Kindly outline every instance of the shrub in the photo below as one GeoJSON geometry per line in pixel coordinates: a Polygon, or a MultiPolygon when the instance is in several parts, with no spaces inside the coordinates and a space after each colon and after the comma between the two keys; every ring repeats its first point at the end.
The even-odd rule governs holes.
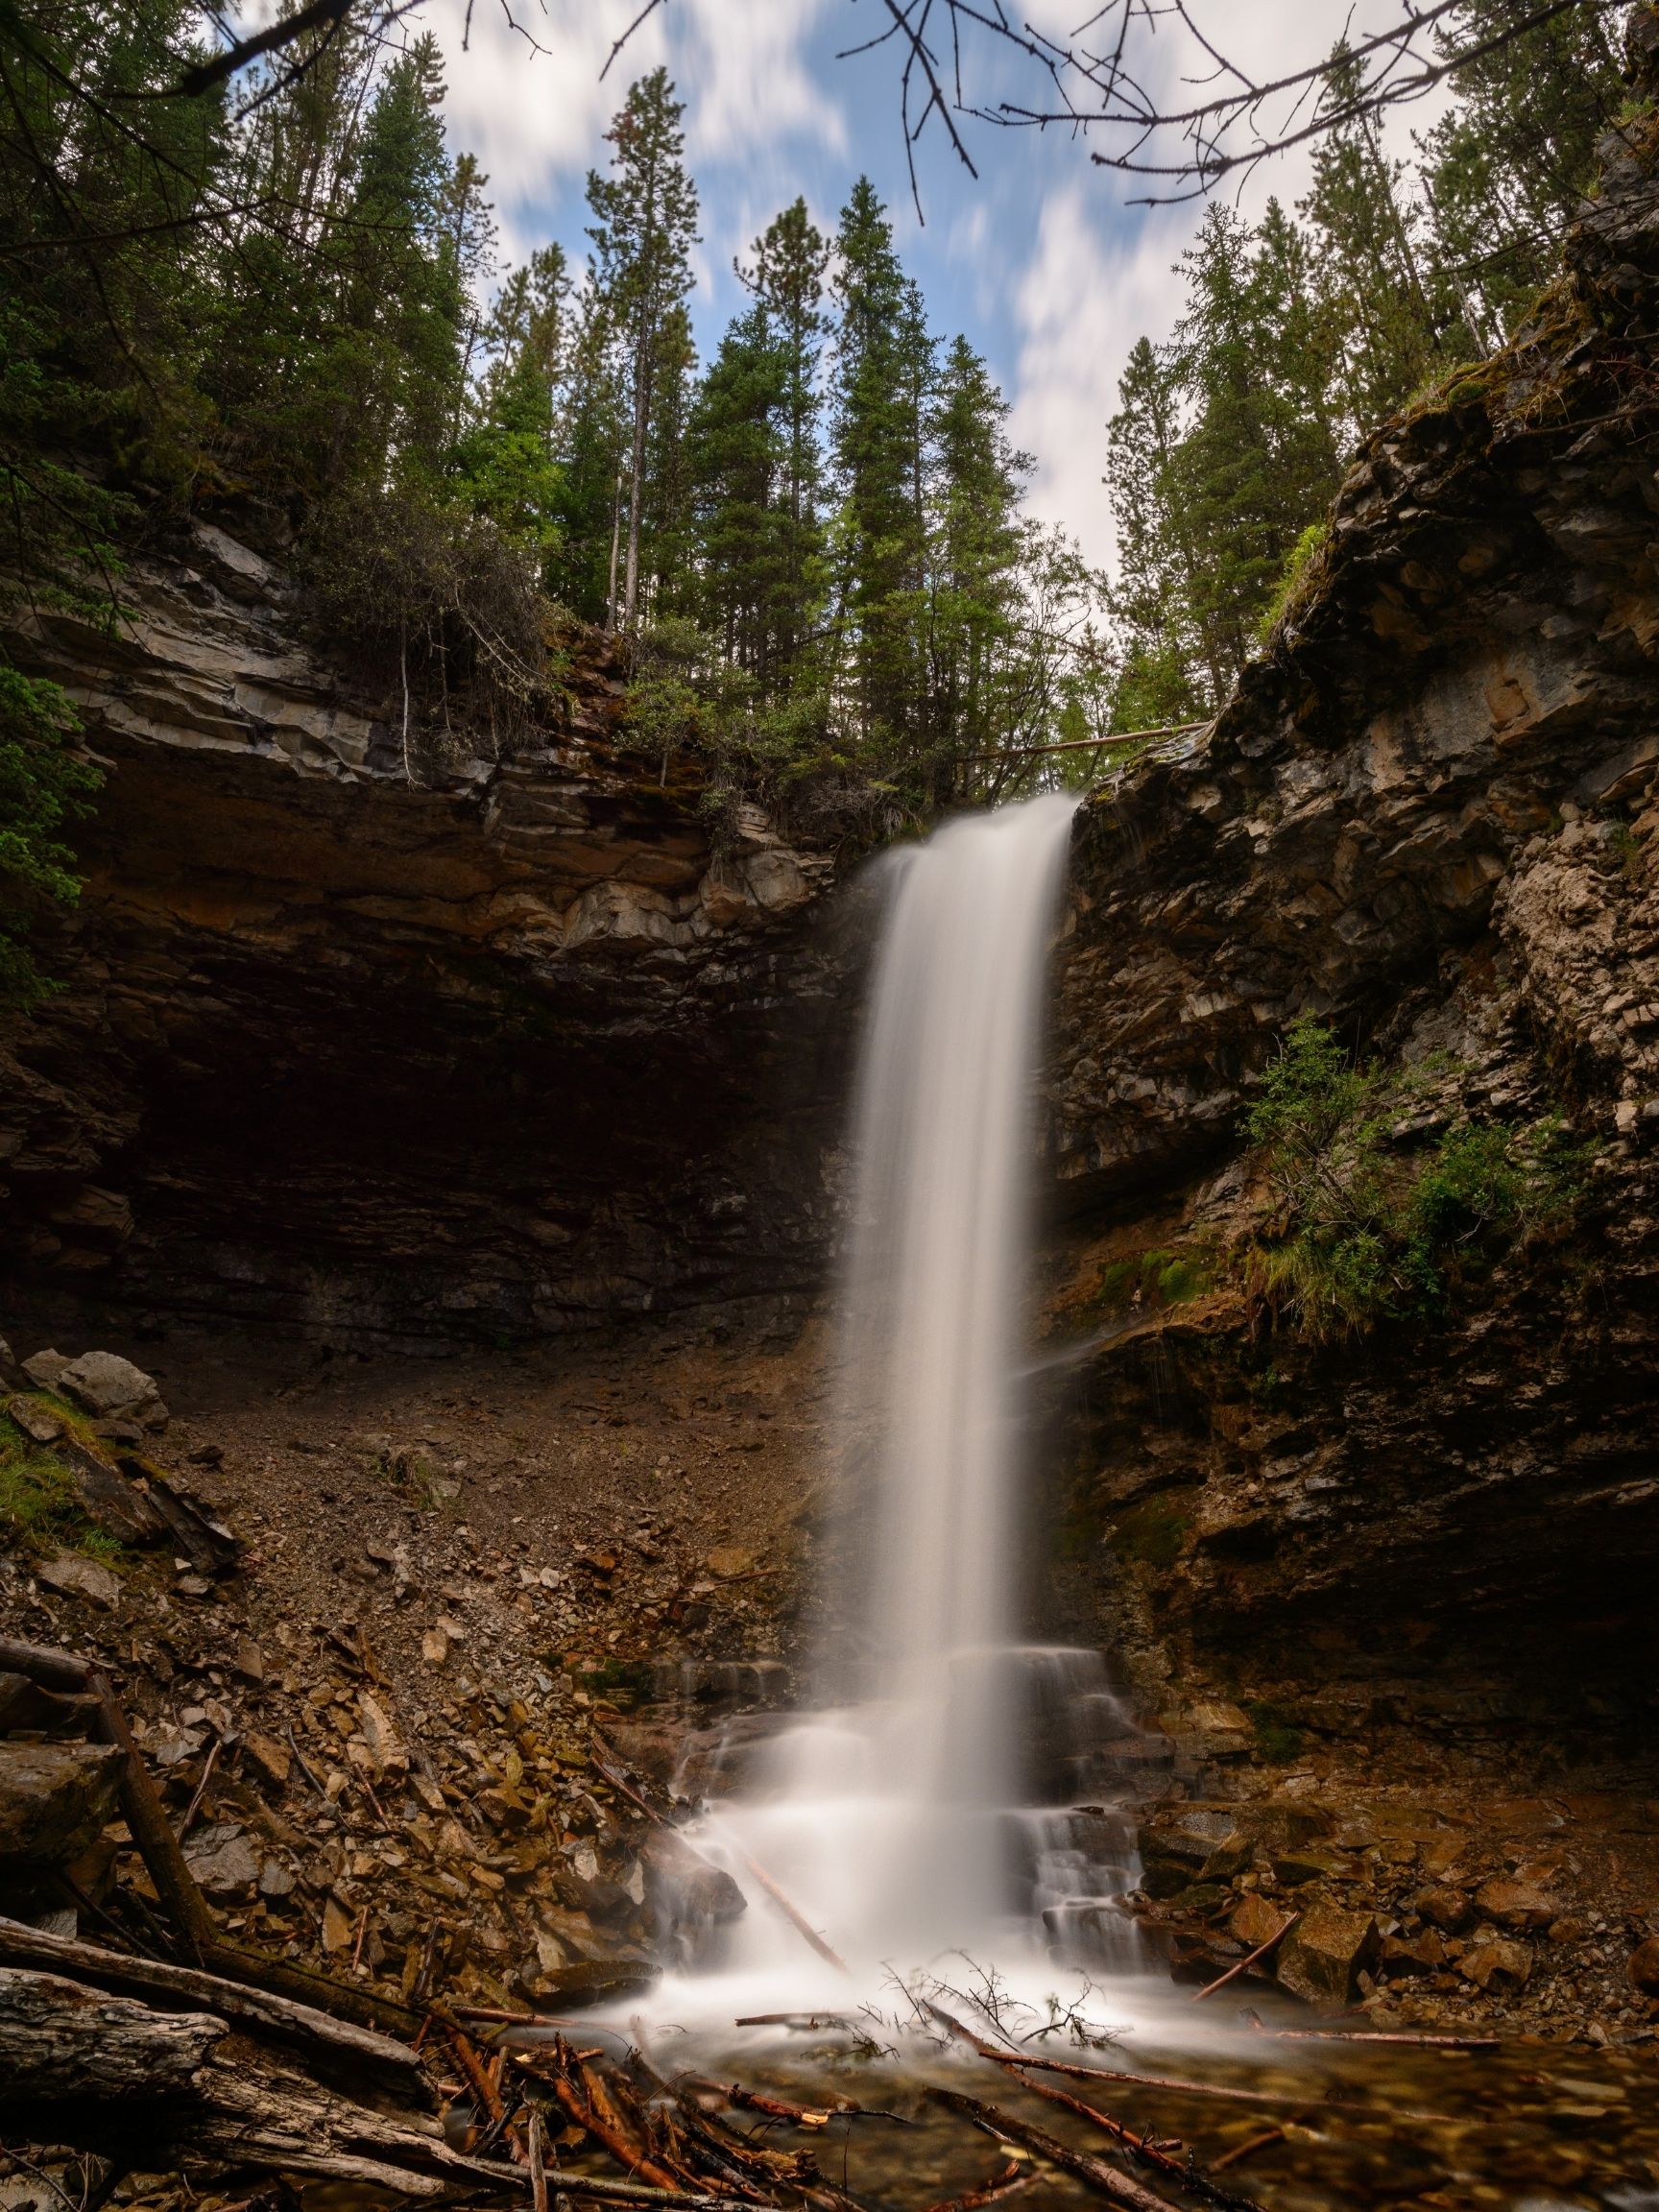
{"type": "Polygon", "coordinates": [[[1361,1070],[1328,1027],[1308,1019],[1292,1026],[1245,1121],[1245,1135],[1267,1149],[1268,1171],[1281,1202],[1282,1235],[1252,1249],[1245,1262],[1248,1286],[1274,1314],[1288,1310],[1315,1339],[1356,1333],[1385,1317],[1428,1314],[1443,1309],[1455,1284],[1569,1209],[1581,1190],[1590,1148],[1575,1142],[1558,1115],[1525,1127],[1460,1121],[1418,1154],[1404,1152],[1390,1132],[1429,1079],[1424,1071],[1361,1070]]]}

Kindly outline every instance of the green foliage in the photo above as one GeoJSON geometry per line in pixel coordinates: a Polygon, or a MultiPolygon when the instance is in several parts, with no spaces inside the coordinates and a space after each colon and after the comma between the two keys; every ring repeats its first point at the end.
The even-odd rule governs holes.
{"type": "Polygon", "coordinates": [[[72,1471],[56,1455],[34,1445],[9,1417],[0,1416],[0,1528],[10,1540],[38,1554],[63,1549],[76,1550],[113,1566],[125,1560],[124,1548],[85,1516],[72,1471]]]}
{"type": "MultiPolygon", "coordinates": [[[[1453,104],[1406,162],[1386,153],[1363,94],[1382,60],[1334,48],[1319,97],[1332,125],[1312,144],[1310,188],[1292,215],[1273,202],[1254,228],[1226,205],[1212,205],[1179,266],[1187,302],[1171,342],[1133,349],[1108,431],[1108,478],[1119,543],[1113,605],[1118,671],[1114,727],[1134,730],[1214,712],[1306,577],[1310,540],[1338,484],[1345,455],[1384,418],[1499,343],[1554,266],[1562,228],[1592,181],[1597,135],[1618,117],[1621,74],[1606,10],[1570,8],[1486,53],[1452,79],[1453,104]]],[[[1514,0],[1468,0],[1435,32],[1445,51],[1469,51],[1514,23],[1514,0]]]]}
{"type": "Polygon", "coordinates": [[[0,660],[0,1000],[29,1003],[51,988],[23,943],[33,915],[44,903],[73,904],[81,891],[72,853],[59,833],[65,824],[87,813],[101,776],[93,764],[75,749],[82,726],[68,696],[55,684],[28,677],[0,660]]]}
{"type": "Polygon", "coordinates": [[[1271,633],[1287,612],[1301,600],[1318,557],[1330,541],[1329,523],[1323,517],[1307,525],[1293,546],[1258,625],[1257,645],[1264,645],[1271,633]]]}
{"type": "Polygon", "coordinates": [[[1157,1249],[1104,1265],[1089,1304],[1097,1310],[1118,1314],[1142,1307],[1154,1310],[1182,1306],[1208,1293],[1215,1285],[1215,1268],[1208,1253],[1157,1249]]]}
{"type": "Polygon", "coordinates": [[[1272,1311],[1288,1311],[1315,1340],[1360,1333],[1385,1318],[1429,1318],[1442,1311],[1458,1284],[1483,1272],[1500,1253],[1567,1214],[1582,1190],[1590,1148],[1574,1141],[1558,1117],[1524,1127],[1459,1121],[1419,1151],[1407,1151],[1392,1132],[1421,1097],[1425,1075],[1359,1068],[1328,1027],[1306,1019],[1291,1027],[1245,1121],[1245,1135],[1266,1148],[1269,1174],[1280,1200],[1284,1232],[1249,1255],[1250,1286],[1272,1311]]]}

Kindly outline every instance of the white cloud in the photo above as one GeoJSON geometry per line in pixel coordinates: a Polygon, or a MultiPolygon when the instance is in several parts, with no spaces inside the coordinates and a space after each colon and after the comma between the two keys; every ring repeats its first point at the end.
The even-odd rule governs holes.
{"type": "Polygon", "coordinates": [[[1171,268],[1190,228],[1191,216],[1179,210],[1147,214],[1132,232],[1103,236],[1104,220],[1119,212],[1104,203],[1097,184],[1088,180],[1059,187],[1044,203],[1036,241],[1011,302],[1021,340],[1013,388],[1011,427],[1016,443],[1031,451],[1038,464],[1029,497],[1033,512],[1072,531],[1094,562],[1108,564],[1114,547],[1110,502],[1104,483],[1107,421],[1118,405],[1118,383],[1133,346],[1142,335],[1166,336],[1180,307],[1181,286],[1171,268]]]}

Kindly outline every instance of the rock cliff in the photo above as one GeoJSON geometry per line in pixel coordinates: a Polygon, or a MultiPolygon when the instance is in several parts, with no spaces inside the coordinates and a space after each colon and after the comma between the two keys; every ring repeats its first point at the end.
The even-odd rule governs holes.
{"type": "MultiPolygon", "coordinates": [[[[1401,1702],[1445,1722],[1532,1720],[1580,1691],[1647,1699],[1659,1535],[1659,487],[1654,474],[1653,332],[1659,321],[1659,179],[1651,120],[1607,144],[1604,186],[1568,238],[1565,276],[1501,357],[1447,385],[1367,442],[1347,477],[1312,575],[1212,730],[1120,775],[1080,815],[1049,1091],[1051,1164],[1070,1223],[1054,1285],[1056,1327],[1077,1333],[1101,1319],[1092,1287],[1156,1252],[1190,1256],[1174,1296],[1140,1292],[1089,1358],[1067,1527],[1090,1593],[1100,1590],[1149,1692],[1174,1703],[1170,1681],[1364,1678],[1365,1690],[1323,1709],[1336,1728],[1401,1702]],[[1447,1311],[1319,1347],[1249,1296],[1240,1258],[1275,1205],[1239,1122],[1279,1037],[1299,1016],[1318,1017],[1373,1062],[1430,1070],[1431,1112],[1394,1136],[1403,1152],[1455,1116],[1511,1126],[1558,1111],[1592,1154],[1572,1227],[1527,1238],[1447,1311]],[[1453,1647],[1492,1662],[1482,1692],[1435,1672],[1453,1647]]],[[[1652,89],[1657,34],[1645,11],[1634,37],[1635,64],[1652,89]]]]}
{"type": "Polygon", "coordinates": [[[308,640],[298,595],[278,569],[225,530],[200,521],[183,549],[136,564],[124,582],[128,616],[112,639],[43,613],[12,643],[21,660],[67,687],[109,773],[82,852],[87,890],[50,958],[67,988],[6,1036],[0,1088],[0,1202],[15,1296],[46,1311],[71,1295],[139,1317],[276,1324],[337,1342],[421,1345],[559,1331],[638,1311],[796,1301],[818,1281],[820,1151],[834,1136],[835,1081],[819,1065],[814,1019],[839,971],[797,923],[834,872],[829,855],[793,849],[753,806],[716,841],[693,761],[641,759],[619,724],[623,673],[597,639],[579,651],[560,716],[513,758],[456,757],[410,768],[396,708],[308,640]]]}

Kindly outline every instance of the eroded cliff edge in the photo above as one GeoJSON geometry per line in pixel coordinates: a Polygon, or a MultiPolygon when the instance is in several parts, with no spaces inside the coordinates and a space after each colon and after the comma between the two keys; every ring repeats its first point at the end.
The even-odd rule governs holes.
{"type": "Polygon", "coordinates": [[[255,1324],[327,1342],[425,1349],[565,1332],[647,1311],[787,1316],[814,1295],[821,1272],[823,1150],[836,1140],[833,1030],[844,974],[831,934],[803,922],[836,872],[830,854],[793,847],[755,806],[716,820],[694,758],[646,759],[629,746],[622,666],[599,638],[582,641],[557,711],[507,759],[458,746],[410,764],[396,702],[314,643],[301,595],[283,572],[226,529],[198,521],[187,542],[133,564],[123,583],[126,616],[112,639],[47,611],[23,619],[17,657],[69,690],[108,776],[80,851],[88,881],[80,908],[46,950],[65,988],[0,1042],[0,1184],[12,1298],[42,1319],[85,1304],[141,1326],[255,1324]]]}
{"type": "MultiPolygon", "coordinates": [[[[1052,1287],[1057,1341],[1094,1332],[1069,1476],[1057,1500],[1074,1567],[1070,1624],[1106,1619],[1152,1700],[1177,1705],[1180,1687],[1302,1683],[1301,1724],[1352,1733],[1397,1708],[1440,1726],[1539,1730],[1574,1708],[1639,1716],[1648,1704],[1659,1527],[1659,514],[1652,350],[1659,323],[1659,180],[1651,118],[1606,146],[1604,186],[1568,237],[1565,276],[1506,351],[1377,433],[1349,473],[1314,572],[1214,728],[1200,741],[1145,760],[1089,802],[1079,822],[1049,1094],[1051,1157],[1068,1229],[1052,1287]],[[1457,1116],[1505,1125],[1559,1112],[1590,1163],[1571,1225],[1525,1238],[1435,1319],[1389,1320],[1345,1341],[1315,1345],[1248,1296],[1240,1255],[1270,1226],[1275,1198],[1239,1124],[1276,1041],[1298,1016],[1317,1017],[1371,1062],[1431,1070],[1427,1112],[1397,1132],[1403,1150],[1457,1116]],[[1162,1296],[1149,1253],[1187,1260],[1162,1296]],[[1134,1286],[1129,1301],[1101,1300],[1108,1278],[1134,1286]]],[[[1651,91],[1659,35],[1646,11],[1633,33],[1634,66],[1651,91]]]]}

